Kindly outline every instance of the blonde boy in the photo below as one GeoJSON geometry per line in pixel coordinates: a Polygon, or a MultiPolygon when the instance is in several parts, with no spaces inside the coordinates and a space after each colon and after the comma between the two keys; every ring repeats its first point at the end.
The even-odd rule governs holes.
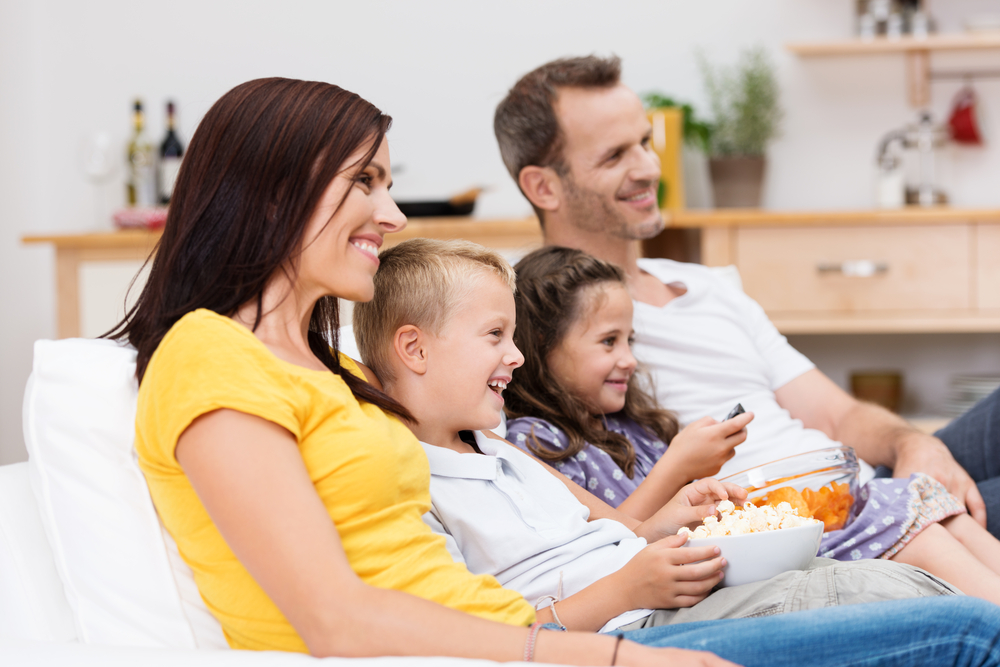
{"type": "Polygon", "coordinates": [[[500,423],[503,405],[502,393],[524,359],[513,343],[514,317],[514,273],[508,262],[496,253],[471,242],[412,239],[382,252],[375,280],[375,299],[354,305],[355,336],[364,361],[378,377],[386,392],[402,403],[418,421],[409,425],[420,441],[462,452],[476,451],[459,436],[462,431],[494,428],[500,423]]]}

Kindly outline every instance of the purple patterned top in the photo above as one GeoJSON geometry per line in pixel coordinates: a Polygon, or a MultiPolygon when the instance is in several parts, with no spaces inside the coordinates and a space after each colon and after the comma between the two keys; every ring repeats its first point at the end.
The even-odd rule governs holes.
{"type": "MultiPolygon", "coordinates": [[[[571,458],[557,463],[553,466],[573,481],[614,507],[620,505],[649,473],[668,446],[646,429],[620,413],[605,416],[608,430],[624,435],[634,446],[636,459],[633,479],[629,479],[608,454],[603,450],[590,444],[571,458]]],[[[523,417],[508,421],[506,439],[529,454],[528,444],[533,428],[535,437],[542,447],[557,451],[566,450],[568,443],[566,436],[560,429],[543,419],[530,417],[523,417]]]]}

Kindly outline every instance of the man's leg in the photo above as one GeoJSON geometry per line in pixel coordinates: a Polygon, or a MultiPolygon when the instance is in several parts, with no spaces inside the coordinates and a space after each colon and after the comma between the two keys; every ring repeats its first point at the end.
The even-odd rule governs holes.
{"type": "Polygon", "coordinates": [[[624,632],[624,638],[648,645],[710,651],[726,659],[748,667],[759,665],[769,667],[809,665],[815,667],[839,665],[864,667],[907,665],[1000,665],[1000,607],[978,599],[956,596],[882,602],[821,609],[774,616],[668,625],[624,632]]]}
{"type": "Polygon", "coordinates": [[[987,511],[987,530],[1000,540],[1000,388],[947,426],[935,433],[948,447],[957,461],[974,479],[985,502],[987,511]]]}

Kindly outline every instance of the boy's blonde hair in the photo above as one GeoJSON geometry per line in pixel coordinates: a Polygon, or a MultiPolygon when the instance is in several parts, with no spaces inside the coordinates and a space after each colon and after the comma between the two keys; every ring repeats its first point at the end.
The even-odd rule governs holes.
{"type": "Polygon", "coordinates": [[[355,304],[353,312],[354,334],[364,363],[371,368],[382,383],[387,386],[396,380],[390,363],[393,337],[399,328],[406,325],[413,325],[437,335],[459,303],[480,285],[478,277],[485,274],[494,276],[515,292],[515,274],[509,263],[498,253],[475,243],[459,240],[444,241],[418,238],[408,240],[382,251],[379,256],[380,265],[374,279],[374,298],[368,302],[355,304]]]}

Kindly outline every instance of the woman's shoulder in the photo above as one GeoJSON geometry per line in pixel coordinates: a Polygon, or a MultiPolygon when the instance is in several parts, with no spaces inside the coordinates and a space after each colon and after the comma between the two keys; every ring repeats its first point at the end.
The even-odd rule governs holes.
{"type": "Polygon", "coordinates": [[[283,372],[279,361],[250,330],[229,318],[209,310],[199,309],[186,314],[175,323],[163,338],[151,358],[140,390],[151,391],[154,386],[172,393],[182,389],[186,392],[193,392],[203,386],[256,386],[266,379],[272,379],[288,374],[283,372]]]}
{"type": "Polygon", "coordinates": [[[239,347],[262,347],[263,345],[248,329],[229,318],[207,309],[197,309],[182,316],[166,333],[156,351],[167,350],[186,349],[202,350],[235,345],[239,347]]]}

